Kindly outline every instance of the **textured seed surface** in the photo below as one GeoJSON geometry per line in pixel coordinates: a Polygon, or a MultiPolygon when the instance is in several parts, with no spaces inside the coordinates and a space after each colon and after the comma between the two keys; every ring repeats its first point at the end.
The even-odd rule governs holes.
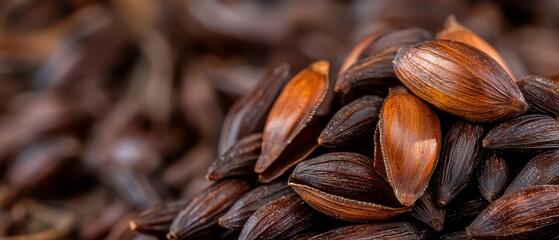
{"type": "Polygon", "coordinates": [[[520,171],[505,191],[504,195],[509,194],[524,188],[537,185],[559,184],[559,150],[552,150],[541,154],[535,157],[527,163],[525,167],[520,171]]]}
{"type": "Polygon", "coordinates": [[[559,82],[547,78],[531,75],[524,78],[518,82],[518,85],[529,104],[532,108],[544,113],[548,114],[557,118],[559,115],[559,82]]]}
{"type": "Polygon", "coordinates": [[[404,222],[394,222],[392,223],[380,223],[356,225],[338,228],[310,238],[310,240],[321,240],[326,239],[330,240],[355,239],[404,239],[408,240],[426,239],[428,236],[428,231],[410,223],[404,222]]]}
{"type": "Polygon", "coordinates": [[[178,213],[189,203],[185,200],[179,200],[172,202],[166,202],[160,203],[148,209],[143,212],[138,216],[130,221],[129,224],[131,230],[139,232],[145,234],[155,235],[163,238],[169,231],[170,226],[173,220],[178,213]]]}
{"type": "Polygon", "coordinates": [[[498,63],[485,53],[467,44],[445,40],[435,40],[423,42],[400,51],[394,61],[394,69],[401,82],[419,97],[440,109],[468,120],[480,122],[491,122],[504,120],[524,113],[529,108],[522,94],[514,81],[498,63]]]}
{"type": "Polygon", "coordinates": [[[532,150],[552,149],[559,148],[559,121],[549,116],[540,114],[532,114],[518,117],[507,121],[500,124],[488,132],[483,141],[483,147],[493,149],[516,150],[532,150]]]}
{"type": "Polygon", "coordinates": [[[205,178],[212,181],[216,181],[226,177],[239,176],[253,175],[256,162],[261,153],[262,137],[262,133],[254,133],[239,140],[232,146],[209,167],[205,178]]]}
{"type": "Polygon", "coordinates": [[[506,162],[503,157],[496,153],[492,153],[487,159],[480,169],[478,177],[478,184],[479,190],[482,195],[487,201],[491,202],[497,198],[503,192],[506,187],[509,175],[509,170],[506,162]]]}
{"type": "Polygon", "coordinates": [[[415,204],[413,208],[410,212],[410,215],[421,221],[425,223],[435,230],[440,232],[443,228],[445,219],[445,210],[436,206],[433,192],[428,189],[423,195],[415,204]]]}

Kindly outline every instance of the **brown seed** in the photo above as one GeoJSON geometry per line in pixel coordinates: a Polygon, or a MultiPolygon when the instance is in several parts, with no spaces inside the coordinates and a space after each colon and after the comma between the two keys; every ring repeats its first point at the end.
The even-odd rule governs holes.
{"type": "Polygon", "coordinates": [[[424,29],[415,27],[413,28],[408,28],[402,29],[396,28],[388,29],[384,31],[373,41],[364,48],[361,54],[360,58],[363,59],[371,56],[380,55],[395,55],[401,48],[408,47],[417,43],[433,39],[433,35],[428,31],[424,29]]]}
{"type": "Polygon", "coordinates": [[[445,219],[445,223],[447,227],[463,229],[466,225],[472,222],[489,204],[484,198],[480,197],[476,197],[472,199],[462,199],[458,202],[452,202],[447,208],[447,214],[445,219]]]}
{"type": "Polygon", "coordinates": [[[453,199],[465,188],[474,172],[478,166],[482,156],[481,149],[482,151],[481,142],[484,132],[481,126],[471,123],[460,121],[453,125],[446,135],[443,144],[437,175],[437,196],[436,201],[440,206],[444,206],[453,199]]]}
{"type": "Polygon", "coordinates": [[[467,240],[468,238],[468,237],[465,231],[457,231],[459,232],[454,232],[443,235],[438,238],[440,240],[467,240]]]}
{"type": "Polygon", "coordinates": [[[531,159],[510,184],[505,191],[503,195],[506,195],[527,187],[539,185],[559,184],[559,150],[552,150],[541,154],[531,159]]]}
{"type": "Polygon", "coordinates": [[[289,180],[289,185],[310,205],[321,212],[339,219],[356,222],[361,221],[380,220],[390,218],[410,209],[400,206],[388,184],[376,171],[372,164],[372,160],[360,154],[337,152],[323,155],[319,157],[302,162],[295,169],[289,180]]]}
{"type": "Polygon", "coordinates": [[[502,191],[505,189],[509,174],[508,167],[506,163],[504,158],[495,152],[493,152],[486,160],[479,172],[478,179],[478,187],[482,195],[487,201],[491,202],[497,198],[498,198],[502,191]]]}
{"type": "Polygon", "coordinates": [[[258,209],[247,221],[240,234],[239,239],[244,239],[248,240],[253,239],[283,239],[294,235],[304,230],[312,225],[316,222],[316,212],[310,207],[295,193],[291,193],[267,204],[258,209]]]}
{"type": "Polygon", "coordinates": [[[373,131],[377,123],[379,114],[383,101],[381,97],[366,95],[342,107],[332,118],[320,135],[317,142],[321,145],[329,147],[338,147],[352,144],[351,141],[357,139],[365,134],[373,131]]]}
{"type": "Polygon", "coordinates": [[[487,207],[466,229],[468,236],[472,238],[496,238],[511,239],[540,238],[544,239],[555,235],[550,236],[547,234],[556,234],[559,217],[559,185],[542,185],[538,186],[529,187],[502,197],[496,200],[487,207]]]}
{"type": "Polygon", "coordinates": [[[449,15],[444,24],[444,29],[436,35],[437,39],[453,40],[467,44],[476,48],[484,52],[500,64],[507,72],[513,79],[515,79],[514,75],[504,60],[501,56],[490,44],[467,28],[458,23],[454,15],[449,15]]]}
{"type": "Polygon", "coordinates": [[[524,98],[513,80],[503,68],[498,63],[485,53],[467,44],[445,40],[435,40],[421,43],[400,51],[394,61],[394,69],[400,81],[419,97],[440,109],[468,120],[479,122],[491,122],[504,120],[524,113],[528,108],[524,98]]]}
{"type": "Polygon", "coordinates": [[[435,230],[440,232],[443,228],[445,219],[445,210],[440,208],[435,205],[433,192],[428,189],[423,195],[416,203],[410,212],[410,215],[421,221],[425,223],[435,230]]]}
{"type": "Polygon", "coordinates": [[[277,66],[268,72],[253,89],[243,97],[236,101],[229,111],[224,121],[220,137],[219,148],[219,154],[222,154],[240,139],[253,133],[262,131],[265,123],[266,117],[269,113],[272,106],[278,95],[289,79],[290,66],[284,63],[277,66]]]}
{"type": "Polygon", "coordinates": [[[237,179],[229,179],[215,183],[197,194],[188,204],[174,219],[167,235],[167,239],[185,239],[195,237],[201,235],[218,227],[218,218],[222,216],[243,194],[250,190],[251,186],[245,181],[237,179]]]}
{"type": "Polygon", "coordinates": [[[387,179],[394,191],[400,203],[410,207],[424,192],[436,166],[441,143],[441,130],[439,120],[434,111],[420,99],[409,93],[403,88],[393,88],[387,98],[381,111],[378,127],[379,131],[379,143],[387,179]]]}
{"type": "Polygon", "coordinates": [[[261,174],[259,180],[263,182],[269,182],[280,176],[311,153],[318,144],[316,140],[320,132],[317,128],[319,124],[310,121],[316,120],[314,115],[321,102],[323,101],[328,89],[328,74],[329,64],[325,61],[319,61],[310,65],[310,67],[302,71],[291,80],[284,89],[273,106],[268,117],[263,134],[262,152],[256,163],[255,172],[261,174]]]}
{"type": "Polygon", "coordinates": [[[184,200],[180,200],[172,202],[163,202],[156,205],[146,210],[136,217],[129,222],[130,229],[137,232],[164,238],[169,231],[170,226],[173,220],[178,213],[187,205],[188,201],[184,200]]]}
{"type": "Polygon", "coordinates": [[[559,117],[559,82],[550,79],[532,75],[531,75],[524,78],[517,83],[520,88],[531,108],[550,115],[555,117],[559,117]]]}
{"type": "Polygon", "coordinates": [[[536,150],[547,149],[552,149],[559,148],[559,121],[546,115],[539,114],[523,115],[500,124],[488,132],[483,141],[483,147],[493,149],[516,150],[528,150],[532,149],[536,150]]]}
{"type": "Polygon", "coordinates": [[[250,216],[259,208],[268,203],[292,192],[292,189],[284,182],[273,183],[275,184],[262,185],[252,190],[239,199],[223,216],[219,218],[219,225],[239,232],[243,227],[250,216]]]}
{"type": "Polygon", "coordinates": [[[387,28],[370,34],[362,38],[353,48],[348,54],[345,58],[340,68],[338,76],[342,75],[346,70],[360,59],[361,59],[363,50],[366,47],[380,35],[384,32],[387,31],[392,30],[391,28],[387,28]]]}
{"type": "Polygon", "coordinates": [[[405,222],[393,222],[391,223],[377,223],[356,225],[338,228],[310,238],[309,240],[319,240],[326,239],[330,240],[357,239],[404,239],[408,240],[427,239],[429,235],[428,229],[421,228],[413,224],[405,222]]]}
{"type": "Polygon", "coordinates": [[[240,139],[232,146],[208,168],[208,171],[205,178],[212,181],[220,180],[226,177],[253,175],[254,173],[254,168],[256,161],[260,155],[262,143],[262,133],[255,133],[240,139]]]}

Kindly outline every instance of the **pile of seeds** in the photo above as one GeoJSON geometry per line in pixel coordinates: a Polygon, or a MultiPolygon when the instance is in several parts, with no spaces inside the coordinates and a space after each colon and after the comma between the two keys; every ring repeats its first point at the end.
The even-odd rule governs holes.
{"type": "Polygon", "coordinates": [[[214,184],[198,193],[189,201],[166,202],[150,208],[129,222],[131,230],[168,239],[216,238],[263,239],[427,239],[501,238],[505,239],[552,238],[559,235],[559,178],[559,76],[514,76],[499,53],[480,37],[461,25],[451,16],[436,36],[421,28],[385,28],[362,39],[347,56],[338,73],[332,74],[328,61],[316,61],[298,73],[291,72],[289,65],[283,64],[271,69],[255,88],[235,103],[226,117],[219,143],[221,155],[209,168],[206,177],[214,184]],[[528,162],[518,159],[529,158],[528,162]]]}

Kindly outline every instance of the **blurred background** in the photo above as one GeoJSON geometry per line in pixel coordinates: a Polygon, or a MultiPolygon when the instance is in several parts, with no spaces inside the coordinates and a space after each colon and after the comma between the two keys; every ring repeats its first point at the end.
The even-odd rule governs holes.
{"type": "Polygon", "coordinates": [[[270,68],[284,62],[288,62],[295,73],[315,60],[325,59],[331,62],[333,77],[345,55],[360,38],[376,30],[392,25],[421,27],[435,33],[441,29],[445,18],[451,13],[464,25],[492,44],[502,55],[517,77],[533,74],[550,76],[559,72],[559,0],[510,1],[506,0],[404,0],[346,1],[306,0],[300,1],[180,0],[1,0],[0,7],[0,236],[11,239],[152,239],[128,230],[128,221],[144,209],[158,202],[182,198],[187,199],[210,183],[204,179],[207,168],[218,155],[218,140],[223,119],[234,100],[251,89],[270,68]]]}

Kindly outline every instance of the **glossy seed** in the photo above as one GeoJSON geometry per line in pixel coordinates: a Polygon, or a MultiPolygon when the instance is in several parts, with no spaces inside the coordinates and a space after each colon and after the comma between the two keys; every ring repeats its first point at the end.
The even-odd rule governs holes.
{"type": "Polygon", "coordinates": [[[542,185],[555,184],[559,184],[559,150],[552,150],[541,154],[535,157],[529,161],[526,165],[518,174],[510,184],[503,195],[506,195],[527,187],[531,186],[542,185]]]}
{"type": "Polygon", "coordinates": [[[518,117],[507,121],[500,124],[488,132],[483,141],[483,147],[491,149],[517,150],[538,150],[559,148],[559,121],[546,115],[538,114],[531,114],[518,117]]]}
{"type": "Polygon", "coordinates": [[[454,124],[447,133],[443,142],[436,181],[437,185],[436,200],[440,206],[444,206],[453,199],[465,188],[474,172],[478,166],[482,156],[482,151],[481,143],[484,132],[481,126],[471,123],[461,121],[454,124]]]}
{"type": "Polygon", "coordinates": [[[532,75],[531,75],[524,78],[518,82],[518,85],[525,97],[531,107],[532,108],[541,112],[555,117],[556,119],[559,115],[559,82],[550,79],[532,75]]]}
{"type": "Polygon", "coordinates": [[[250,216],[259,208],[268,203],[292,192],[292,189],[284,182],[273,183],[275,184],[262,185],[252,190],[239,199],[223,216],[219,218],[219,225],[235,231],[240,231],[243,227],[250,216]]]}
{"type": "Polygon", "coordinates": [[[413,224],[405,222],[394,222],[390,223],[377,223],[356,225],[338,228],[310,238],[309,240],[339,240],[362,239],[395,239],[410,240],[427,239],[429,235],[428,230],[419,227],[413,224]]]}
{"type": "Polygon", "coordinates": [[[261,207],[250,217],[241,231],[239,239],[251,240],[252,239],[283,239],[295,235],[311,226],[316,222],[317,218],[316,212],[310,207],[294,192],[273,201],[261,207]]]}
{"type": "Polygon", "coordinates": [[[329,147],[338,147],[347,145],[351,145],[353,140],[357,139],[362,136],[373,131],[377,123],[379,114],[383,101],[381,97],[366,95],[342,107],[332,118],[320,135],[317,142],[321,145],[329,147]]]}
{"type": "Polygon", "coordinates": [[[129,222],[130,229],[137,232],[164,238],[169,231],[170,226],[173,220],[178,213],[187,205],[188,201],[184,200],[180,200],[172,202],[163,202],[156,205],[146,210],[136,217],[129,222]]]}
{"type": "Polygon", "coordinates": [[[226,177],[253,175],[254,173],[254,167],[257,160],[261,153],[262,137],[262,133],[256,133],[247,136],[241,139],[230,148],[209,167],[205,178],[212,181],[220,180],[226,177]]]}
{"type": "Polygon", "coordinates": [[[504,196],[494,201],[483,211],[479,215],[466,229],[468,236],[472,238],[491,238],[514,239],[534,238],[547,239],[557,234],[557,224],[559,221],[559,185],[541,185],[526,188],[504,196]]]}
{"type": "Polygon", "coordinates": [[[397,198],[403,205],[410,206],[423,194],[435,169],[441,145],[441,130],[439,120],[434,111],[424,102],[402,88],[391,89],[391,91],[382,108],[378,126],[379,130],[379,143],[387,179],[394,191],[397,198]]]}
{"type": "Polygon", "coordinates": [[[498,198],[505,188],[508,180],[509,173],[507,164],[504,158],[494,151],[486,160],[482,166],[479,172],[478,179],[478,185],[480,192],[485,199],[490,202],[498,198]]]}
{"type": "Polygon", "coordinates": [[[436,206],[433,191],[427,190],[419,200],[415,204],[411,211],[410,210],[410,215],[423,222],[432,228],[437,231],[441,231],[443,229],[445,217],[445,210],[440,208],[436,206]]]}
{"type": "Polygon", "coordinates": [[[445,40],[436,40],[423,42],[408,48],[402,49],[394,59],[394,69],[401,82],[420,98],[442,110],[468,120],[478,122],[490,122],[501,121],[524,113],[529,108],[522,94],[514,81],[498,63],[485,53],[469,45],[463,43],[445,40]]]}

